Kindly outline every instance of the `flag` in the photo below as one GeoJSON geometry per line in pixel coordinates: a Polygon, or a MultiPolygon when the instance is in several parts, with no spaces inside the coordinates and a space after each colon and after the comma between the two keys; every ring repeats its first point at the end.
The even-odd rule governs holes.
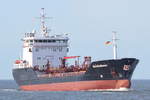
{"type": "Polygon", "coordinates": [[[108,41],[104,43],[107,45],[111,44],[111,41],[108,41]]]}

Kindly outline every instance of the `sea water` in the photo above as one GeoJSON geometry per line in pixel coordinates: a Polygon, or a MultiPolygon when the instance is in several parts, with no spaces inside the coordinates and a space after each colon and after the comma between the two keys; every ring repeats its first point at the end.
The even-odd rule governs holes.
{"type": "Polygon", "coordinates": [[[128,89],[111,90],[103,91],[104,90],[99,90],[81,91],[63,91],[59,92],[55,91],[25,91],[19,90],[18,86],[16,84],[13,80],[0,80],[0,100],[150,100],[150,80],[134,80],[132,81],[132,85],[131,89],[127,90],[128,89]]]}

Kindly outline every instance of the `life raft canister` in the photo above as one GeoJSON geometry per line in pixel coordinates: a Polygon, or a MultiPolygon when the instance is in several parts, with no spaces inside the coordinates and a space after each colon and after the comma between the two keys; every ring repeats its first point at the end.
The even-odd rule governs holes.
{"type": "Polygon", "coordinates": [[[128,71],[130,66],[128,65],[124,65],[123,70],[128,71]]]}
{"type": "Polygon", "coordinates": [[[20,60],[16,60],[15,63],[16,64],[20,64],[22,62],[20,60]]]}

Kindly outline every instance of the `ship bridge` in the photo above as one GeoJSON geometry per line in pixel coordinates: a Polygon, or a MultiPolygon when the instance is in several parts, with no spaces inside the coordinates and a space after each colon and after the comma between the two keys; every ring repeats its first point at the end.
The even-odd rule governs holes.
{"type": "Polygon", "coordinates": [[[69,37],[68,39],[67,35],[57,35],[49,36],[45,36],[39,37],[41,36],[36,36],[36,33],[26,33],[24,38],[22,39],[23,41],[23,60],[27,60],[25,61],[29,62],[29,66],[42,66],[46,65],[47,62],[50,62],[51,66],[55,67],[59,67],[61,64],[61,59],[66,56],[67,56],[68,48],[68,43],[69,37]]]}
{"type": "Polygon", "coordinates": [[[22,60],[27,63],[27,66],[21,66],[24,67],[31,67],[38,66],[43,69],[48,62],[52,67],[59,67],[61,65],[61,61],[66,55],[67,57],[67,52],[69,51],[68,46],[68,41],[69,39],[67,34],[55,35],[49,35],[49,32],[45,24],[45,18],[48,18],[46,17],[45,16],[44,10],[42,7],[42,13],[40,18],[41,20],[41,25],[40,32],[36,32],[34,29],[31,33],[25,33],[25,35],[23,39],[22,38],[23,44],[23,53],[22,60]]]}

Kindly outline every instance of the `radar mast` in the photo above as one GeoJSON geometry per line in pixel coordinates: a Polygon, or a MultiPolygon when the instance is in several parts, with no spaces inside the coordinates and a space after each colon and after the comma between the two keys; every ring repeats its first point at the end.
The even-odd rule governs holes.
{"type": "Polygon", "coordinates": [[[113,37],[112,41],[113,45],[113,51],[114,59],[117,59],[117,45],[116,41],[118,40],[116,37],[116,31],[111,32],[113,33],[113,37]]]}
{"type": "Polygon", "coordinates": [[[43,8],[41,8],[41,15],[40,13],[41,17],[40,16],[41,24],[41,32],[45,37],[49,36],[49,33],[46,25],[45,24],[45,19],[49,19],[49,17],[46,17],[45,9],[43,8]]]}

